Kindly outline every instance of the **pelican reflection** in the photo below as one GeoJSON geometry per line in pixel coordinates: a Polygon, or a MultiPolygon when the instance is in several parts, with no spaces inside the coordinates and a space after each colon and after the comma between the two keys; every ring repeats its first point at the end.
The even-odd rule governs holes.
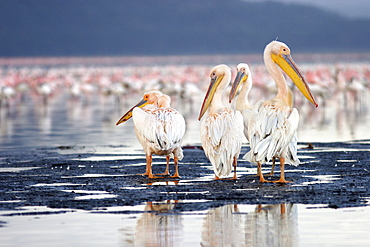
{"type": "Polygon", "coordinates": [[[248,206],[242,205],[236,205],[230,204],[218,208],[210,209],[205,218],[202,230],[202,239],[201,246],[282,246],[286,247],[299,245],[297,218],[297,210],[296,205],[292,204],[260,205],[251,210],[248,206]]]}
{"type": "Polygon", "coordinates": [[[181,214],[172,212],[175,206],[179,202],[176,200],[169,200],[162,202],[147,202],[144,209],[145,212],[138,218],[137,223],[135,228],[134,239],[135,246],[162,246],[166,247],[175,246],[182,242],[183,230],[183,220],[181,214]]]}
{"type": "Polygon", "coordinates": [[[245,243],[245,237],[243,221],[244,221],[243,214],[238,214],[239,212],[238,205],[231,204],[219,207],[210,209],[205,217],[202,229],[201,240],[202,238],[201,246],[207,247],[210,246],[243,246],[243,243],[245,243]]]}
{"type": "Polygon", "coordinates": [[[298,217],[296,204],[277,204],[275,205],[258,205],[253,213],[247,216],[246,227],[246,246],[282,246],[286,247],[299,245],[298,228],[298,217]]]}

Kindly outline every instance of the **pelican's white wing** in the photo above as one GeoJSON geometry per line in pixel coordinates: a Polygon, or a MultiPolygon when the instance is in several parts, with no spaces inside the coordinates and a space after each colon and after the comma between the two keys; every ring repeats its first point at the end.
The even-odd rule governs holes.
{"type": "Polygon", "coordinates": [[[201,127],[201,139],[203,148],[206,155],[210,160],[213,166],[214,171],[217,176],[226,176],[230,174],[232,167],[234,157],[238,158],[240,152],[243,134],[243,117],[239,111],[234,112],[230,109],[223,109],[222,111],[208,115],[202,122],[201,127]]]}
{"type": "MultiPolygon", "coordinates": [[[[159,150],[167,150],[176,148],[181,146],[181,142],[185,132],[185,121],[182,115],[178,113],[178,112],[171,108],[159,108],[154,110],[144,111],[138,107],[133,110],[133,119],[135,127],[139,140],[142,139],[159,150]]],[[[180,161],[182,159],[179,157],[180,161]]]]}
{"type": "Polygon", "coordinates": [[[299,165],[300,161],[297,156],[297,140],[298,142],[297,132],[299,121],[299,114],[297,109],[295,108],[294,107],[288,119],[289,122],[291,127],[291,130],[288,135],[287,139],[291,139],[291,140],[288,145],[288,148],[285,162],[288,164],[292,165],[297,166],[299,165]]]}
{"type": "MultiPolygon", "coordinates": [[[[243,157],[251,162],[255,163],[259,162],[264,163],[269,161],[274,157],[279,157],[282,152],[286,152],[288,147],[296,133],[298,125],[299,119],[298,111],[294,108],[288,119],[288,114],[281,109],[263,105],[261,101],[253,107],[249,117],[248,128],[248,133],[251,150],[243,157]]],[[[289,150],[296,153],[294,149],[294,139],[292,143],[293,146],[289,150]]],[[[295,143],[295,150],[296,148],[296,141],[295,143]]]]}
{"type": "Polygon", "coordinates": [[[177,144],[179,143],[181,144],[182,139],[185,133],[186,123],[185,125],[185,120],[181,114],[172,108],[166,108],[164,109],[159,111],[158,115],[158,119],[160,119],[161,120],[164,127],[163,131],[167,136],[167,137],[173,144],[177,144]]]}

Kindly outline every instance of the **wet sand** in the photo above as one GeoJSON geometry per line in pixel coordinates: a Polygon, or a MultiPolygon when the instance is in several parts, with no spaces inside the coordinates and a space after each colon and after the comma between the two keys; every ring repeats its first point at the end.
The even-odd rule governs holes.
{"type": "MultiPolygon", "coordinates": [[[[260,183],[255,175],[256,166],[240,159],[237,170],[238,180],[215,180],[211,165],[199,146],[184,146],[184,158],[180,163],[180,179],[168,178],[151,179],[135,174],[143,173],[145,169],[145,155],[138,150],[135,154],[119,152],[126,146],[61,146],[23,150],[3,151],[0,173],[1,180],[0,210],[11,210],[23,206],[45,206],[51,208],[61,208],[90,210],[98,208],[121,206],[133,206],[147,202],[169,200],[191,200],[191,203],[177,204],[174,211],[188,211],[203,210],[229,204],[278,204],[282,203],[305,204],[323,204],[331,208],[355,207],[366,206],[370,197],[370,189],[368,185],[370,181],[369,158],[370,141],[357,141],[353,142],[329,143],[313,143],[313,149],[307,149],[307,143],[299,143],[300,148],[298,152],[301,163],[298,167],[286,166],[286,178],[293,182],[285,185],[269,183],[260,183]]],[[[153,160],[153,173],[162,173],[165,168],[165,158],[156,156],[153,160]]],[[[277,164],[275,175],[267,178],[271,180],[278,179],[280,172],[277,164]]],[[[263,165],[265,174],[270,171],[271,165],[263,165]]],[[[249,149],[243,146],[242,155],[249,149]]],[[[173,173],[173,164],[170,171],[173,173]]]]}

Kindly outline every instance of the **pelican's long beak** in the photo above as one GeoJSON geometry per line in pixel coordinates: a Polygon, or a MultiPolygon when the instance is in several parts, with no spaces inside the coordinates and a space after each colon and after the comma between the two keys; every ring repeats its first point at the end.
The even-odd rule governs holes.
{"type": "Polygon", "coordinates": [[[132,112],[135,107],[139,107],[141,108],[148,104],[148,101],[143,99],[139,103],[134,106],[127,112],[117,121],[116,126],[122,123],[127,121],[128,120],[132,117],[132,112]]]}
{"type": "Polygon", "coordinates": [[[244,83],[248,78],[248,74],[247,76],[244,72],[238,71],[235,79],[232,85],[232,87],[229,96],[229,103],[231,103],[237,92],[242,82],[244,83]]]}
{"type": "Polygon", "coordinates": [[[305,97],[313,104],[317,107],[318,107],[318,105],[315,100],[310,90],[308,85],[302,75],[295,63],[290,55],[278,55],[272,54],[271,57],[274,62],[288,75],[298,88],[305,97]]]}
{"type": "Polygon", "coordinates": [[[203,102],[202,106],[198,119],[199,120],[203,117],[213,99],[215,93],[218,86],[222,80],[224,76],[224,75],[220,76],[215,76],[211,78],[210,86],[209,87],[203,102]]]}

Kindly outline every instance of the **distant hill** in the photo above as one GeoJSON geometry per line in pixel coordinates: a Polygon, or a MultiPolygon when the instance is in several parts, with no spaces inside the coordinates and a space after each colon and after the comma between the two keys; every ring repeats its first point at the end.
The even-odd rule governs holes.
{"type": "Polygon", "coordinates": [[[370,52],[370,20],[352,20],[333,13],[310,7],[272,2],[248,2],[236,0],[90,0],[2,0],[0,4],[0,57],[27,56],[107,56],[140,55],[226,54],[245,53],[262,53],[265,44],[276,38],[287,43],[295,52],[370,52]]]}

